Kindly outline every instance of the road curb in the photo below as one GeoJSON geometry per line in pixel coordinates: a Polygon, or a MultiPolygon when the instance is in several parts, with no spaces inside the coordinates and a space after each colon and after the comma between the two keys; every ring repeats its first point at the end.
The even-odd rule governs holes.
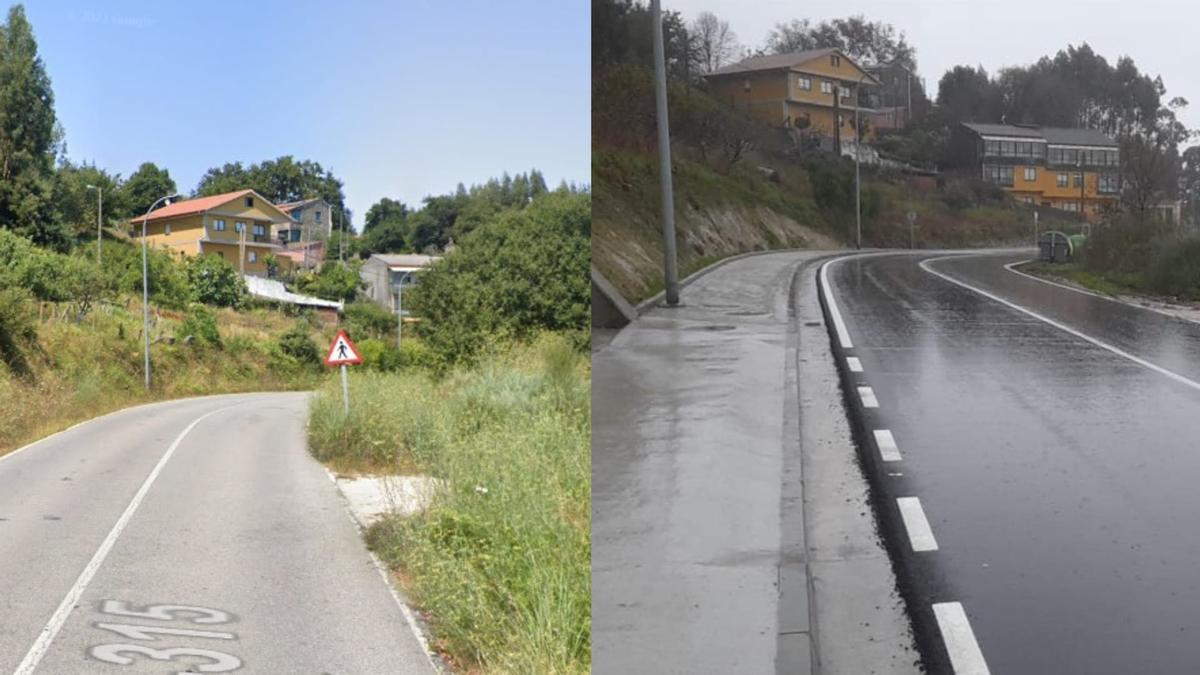
{"type": "MultiPolygon", "coordinates": [[[[786,249],[772,249],[739,253],[719,260],[689,275],[678,283],[681,289],[710,273],[729,263],[749,257],[764,255],[784,253],[801,253],[805,252],[818,253],[826,253],[836,256],[845,255],[845,250],[832,250],[790,248],[786,249]]],[[[634,309],[639,317],[651,309],[660,305],[665,296],[665,290],[659,292],[635,305],[634,309]]]]}
{"type": "Polygon", "coordinates": [[[918,553],[913,551],[905,534],[905,527],[894,492],[887,483],[887,477],[862,398],[857,393],[859,387],[870,386],[865,372],[851,372],[846,357],[855,356],[855,350],[842,345],[827,297],[833,291],[827,287],[823,273],[827,267],[847,258],[840,257],[823,263],[816,270],[818,296],[842,390],[843,402],[856,448],[858,462],[868,485],[871,503],[879,526],[882,541],[895,570],[898,588],[911,624],[923,667],[930,673],[954,673],[932,606],[935,601],[915,568],[924,561],[917,560],[918,553]]]}

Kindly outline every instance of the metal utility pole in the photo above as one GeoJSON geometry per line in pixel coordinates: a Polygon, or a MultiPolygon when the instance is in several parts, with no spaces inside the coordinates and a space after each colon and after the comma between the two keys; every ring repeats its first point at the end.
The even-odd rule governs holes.
{"type": "Polygon", "coordinates": [[[673,200],[672,173],[663,33],[660,0],[651,0],[656,91],[656,110],[663,225],[665,298],[668,306],[679,305],[679,293],[673,200]]]}
{"type": "Polygon", "coordinates": [[[147,224],[150,213],[162,202],[169,204],[181,195],[174,194],[159,198],[150,207],[143,218],[142,237],[143,289],[143,325],[144,347],[144,379],[146,390],[150,389],[151,378],[150,363],[150,346],[148,300],[148,264],[147,241],[147,224]]]}
{"type": "MultiPolygon", "coordinates": [[[[861,194],[860,161],[861,147],[862,143],[860,118],[859,114],[861,101],[859,97],[862,82],[864,78],[868,76],[868,72],[864,70],[863,74],[859,78],[855,90],[855,198],[856,220],[856,249],[861,249],[862,238],[861,217],[861,194]]],[[[840,95],[840,86],[835,92],[835,102],[840,95]]]]}
{"type": "MultiPolygon", "coordinates": [[[[344,215],[343,215],[339,239],[339,260],[344,266],[345,260],[345,238],[346,234],[345,219],[344,215]]],[[[331,206],[331,212],[330,217],[333,218],[334,214],[334,207],[331,206]]]]}
{"type": "Polygon", "coordinates": [[[397,287],[397,349],[399,350],[401,346],[403,316],[402,303],[403,285],[413,272],[405,272],[400,278],[397,287]]]}
{"type": "Polygon", "coordinates": [[[1039,249],[1040,245],[1038,236],[1039,224],[1038,220],[1039,218],[1039,214],[1035,207],[1033,215],[1034,231],[1034,241],[1035,249],[1039,249]]]}
{"type": "Polygon", "coordinates": [[[98,190],[98,205],[97,228],[97,247],[96,254],[98,267],[101,263],[101,251],[102,229],[102,210],[103,206],[102,197],[102,187],[89,184],[85,187],[89,190],[98,190]]]}

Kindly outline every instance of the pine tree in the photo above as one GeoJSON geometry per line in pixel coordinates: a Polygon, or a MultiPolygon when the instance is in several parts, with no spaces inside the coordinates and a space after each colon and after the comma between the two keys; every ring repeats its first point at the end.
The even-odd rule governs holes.
{"type": "Polygon", "coordinates": [[[9,227],[43,245],[65,250],[69,243],[69,229],[61,222],[54,204],[55,182],[54,164],[59,144],[60,131],[54,111],[51,83],[39,54],[32,29],[22,5],[15,5],[9,11],[6,23],[0,27],[0,227],[9,227]]]}
{"type": "Polygon", "coordinates": [[[529,174],[530,192],[531,199],[539,196],[547,192],[548,190],[545,180],[541,172],[536,169],[532,169],[529,174]]]}

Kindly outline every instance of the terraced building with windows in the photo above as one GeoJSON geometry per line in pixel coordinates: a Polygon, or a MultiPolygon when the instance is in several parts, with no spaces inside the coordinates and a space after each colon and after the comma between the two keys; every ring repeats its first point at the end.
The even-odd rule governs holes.
{"type": "Polygon", "coordinates": [[[1115,207],[1120,197],[1119,154],[1117,142],[1098,130],[1089,129],[977,123],[963,123],[955,140],[956,154],[963,165],[978,171],[983,180],[997,184],[1022,202],[1074,212],[1082,211],[1089,220],[1096,220],[1106,209],[1115,207]]]}

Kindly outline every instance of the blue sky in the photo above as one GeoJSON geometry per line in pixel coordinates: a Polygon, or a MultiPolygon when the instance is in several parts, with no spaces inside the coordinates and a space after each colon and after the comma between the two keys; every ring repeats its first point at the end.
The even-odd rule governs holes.
{"type": "Polygon", "coordinates": [[[127,177],[144,160],[168,169],[182,192],[191,192],[206,169],[229,161],[256,162],[288,154],[317,161],[340,176],[357,226],[370,205],[386,195],[413,205],[426,195],[451,192],[459,181],[469,184],[538,167],[549,182],[590,182],[590,5],[582,0],[437,1],[431,0],[373,1],[369,0],[236,2],[216,0],[200,3],[135,1],[34,0],[25,4],[55,91],[56,109],[72,161],[88,161],[127,177]]]}

